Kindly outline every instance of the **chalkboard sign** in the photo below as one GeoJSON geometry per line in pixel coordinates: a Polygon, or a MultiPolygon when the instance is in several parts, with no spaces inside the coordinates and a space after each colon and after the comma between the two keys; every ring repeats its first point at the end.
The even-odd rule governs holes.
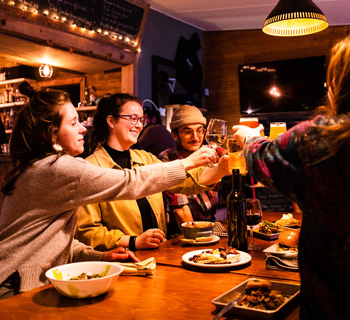
{"type": "Polygon", "coordinates": [[[140,6],[140,0],[137,5],[133,1],[119,0],[40,0],[36,0],[34,1],[28,1],[36,5],[40,13],[47,9],[51,13],[53,12],[61,17],[66,17],[67,22],[74,23],[78,26],[96,30],[96,29],[100,28],[104,31],[108,31],[116,34],[126,36],[132,39],[136,39],[142,25],[142,20],[144,16],[146,7],[148,8],[147,4],[143,7],[140,6]]]}

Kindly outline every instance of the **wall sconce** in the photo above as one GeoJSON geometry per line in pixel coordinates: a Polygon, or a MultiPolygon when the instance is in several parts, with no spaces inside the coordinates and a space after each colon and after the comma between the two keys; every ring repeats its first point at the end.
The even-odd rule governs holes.
{"type": "Polygon", "coordinates": [[[322,31],[328,27],[328,23],[326,18],[322,11],[314,4],[312,0],[280,0],[275,7],[270,13],[266,19],[262,31],[269,35],[286,37],[291,36],[299,36],[306,35],[322,31]]]}
{"type": "Polygon", "coordinates": [[[47,64],[42,64],[39,69],[40,78],[41,77],[48,78],[52,78],[51,77],[53,73],[53,69],[51,65],[47,64]]]}

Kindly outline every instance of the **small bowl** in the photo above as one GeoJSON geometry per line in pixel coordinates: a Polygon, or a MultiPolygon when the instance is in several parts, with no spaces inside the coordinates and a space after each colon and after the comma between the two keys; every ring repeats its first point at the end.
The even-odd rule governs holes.
{"type": "Polygon", "coordinates": [[[204,221],[195,221],[193,222],[185,222],[181,224],[184,236],[184,238],[189,239],[195,239],[199,237],[208,237],[212,235],[213,233],[214,222],[204,221]]]}
{"type": "Polygon", "coordinates": [[[85,262],[81,262],[66,264],[49,269],[45,274],[46,276],[54,286],[58,292],[65,296],[73,298],[84,298],[95,297],[111,290],[116,281],[123,270],[123,267],[115,263],[99,261],[89,261],[85,262]],[[85,273],[99,274],[106,271],[106,275],[100,278],[96,278],[85,280],[70,280],[73,276],[78,276],[85,273]]]}

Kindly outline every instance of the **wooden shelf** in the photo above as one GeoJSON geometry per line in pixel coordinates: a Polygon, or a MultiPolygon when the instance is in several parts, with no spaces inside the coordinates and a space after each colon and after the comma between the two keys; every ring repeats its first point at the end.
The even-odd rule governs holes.
{"type": "Polygon", "coordinates": [[[16,106],[21,106],[25,104],[27,102],[23,101],[18,101],[20,102],[14,102],[10,103],[0,104],[0,109],[6,108],[10,108],[16,106]]]}
{"type": "Polygon", "coordinates": [[[97,106],[89,106],[85,107],[78,107],[76,108],[77,112],[80,112],[93,111],[97,110],[97,106]]]}
{"type": "Polygon", "coordinates": [[[27,81],[28,83],[32,83],[36,82],[36,80],[24,78],[15,78],[17,79],[12,79],[8,80],[0,81],[0,85],[12,84],[16,83],[20,83],[24,81],[27,81]]]}

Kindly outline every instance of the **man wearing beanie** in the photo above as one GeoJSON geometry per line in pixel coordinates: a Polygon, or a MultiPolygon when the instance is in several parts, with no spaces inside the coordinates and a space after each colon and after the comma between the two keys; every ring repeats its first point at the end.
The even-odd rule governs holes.
{"type": "MultiPolygon", "coordinates": [[[[175,147],[169,148],[159,154],[158,158],[164,162],[185,158],[197,150],[202,146],[204,139],[207,121],[201,112],[197,107],[188,105],[181,105],[173,114],[170,124],[172,134],[177,143],[175,147]]],[[[163,193],[166,205],[166,210],[170,215],[170,220],[168,226],[168,237],[181,233],[180,228],[181,223],[193,221],[214,221],[218,202],[218,195],[219,183],[211,190],[200,194],[190,195],[163,193]]],[[[225,149],[218,147],[217,152],[219,157],[227,153],[225,149]]]]}

